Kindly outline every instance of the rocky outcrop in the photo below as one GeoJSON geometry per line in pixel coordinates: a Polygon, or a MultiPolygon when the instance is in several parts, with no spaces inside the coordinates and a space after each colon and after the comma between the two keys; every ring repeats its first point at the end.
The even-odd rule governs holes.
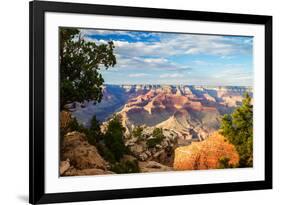
{"type": "MultiPolygon", "coordinates": [[[[198,123],[198,120],[187,111],[183,109],[177,111],[169,118],[156,126],[157,127],[169,130],[171,130],[175,131],[177,135],[180,140],[184,140],[187,141],[182,143],[186,144],[188,142],[195,141],[199,141],[203,140],[207,138],[209,134],[209,132],[205,130],[203,123],[201,124],[198,123]]],[[[213,111],[213,115],[217,117],[211,121],[215,124],[219,124],[219,113],[213,111]]],[[[215,129],[209,127],[207,130],[211,131],[211,130],[215,129]]],[[[204,112],[202,110],[202,116],[204,112]]],[[[179,141],[178,144],[180,144],[179,141]]]]}
{"type": "MultiPolygon", "coordinates": [[[[69,167],[69,165],[73,166],[74,167],[76,172],[78,173],[77,169],[80,170],[79,173],[89,172],[94,173],[98,173],[97,169],[107,171],[108,167],[108,163],[101,157],[97,150],[95,146],[89,144],[84,134],[79,132],[74,131],[66,134],[63,139],[61,147],[61,164],[60,173],[70,173],[65,170],[69,167]],[[94,169],[92,171],[88,170],[90,169],[94,169]],[[85,171],[80,171],[83,170],[86,169],[85,171]]],[[[68,175],[70,174],[65,174],[68,175]]]]}
{"type": "Polygon", "coordinates": [[[60,112],[60,133],[62,138],[66,133],[67,133],[71,131],[71,130],[70,126],[74,119],[70,112],[64,110],[60,112]]]}
{"type": "Polygon", "coordinates": [[[61,111],[60,114],[60,129],[66,129],[68,128],[71,121],[73,120],[70,112],[65,111],[61,111]]]}
{"type": "Polygon", "coordinates": [[[172,168],[159,163],[154,161],[147,161],[145,162],[139,162],[139,167],[142,173],[143,172],[159,172],[168,171],[172,171],[172,168]]]}
{"type": "Polygon", "coordinates": [[[234,146],[227,141],[223,136],[217,133],[214,133],[207,139],[201,142],[193,142],[191,145],[179,147],[175,150],[175,155],[173,168],[176,170],[193,170],[214,169],[219,168],[221,159],[228,159],[229,166],[235,166],[239,161],[239,156],[234,146]]]}
{"type": "Polygon", "coordinates": [[[116,174],[113,172],[101,169],[92,168],[90,169],[84,169],[80,170],[73,167],[71,167],[71,168],[67,170],[64,174],[64,176],[77,176],[94,175],[99,175],[112,174],[116,174]]]}
{"type": "Polygon", "coordinates": [[[144,129],[139,137],[133,137],[129,139],[126,139],[125,145],[128,147],[134,157],[141,161],[152,161],[150,160],[156,161],[162,164],[169,165],[171,165],[173,160],[173,154],[174,150],[177,145],[177,135],[173,131],[167,130],[163,130],[163,139],[158,143],[157,143],[153,146],[149,146],[148,144],[149,140],[153,139],[152,135],[154,128],[145,127],[144,129]]]}
{"type": "Polygon", "coordinates": [[[60,175],[62,175],[69,169],[71,165],[70,164],[70,160],[68,159],[64,161],[62,161],[61,160],[60,165],[59,169],[60,175]]]}

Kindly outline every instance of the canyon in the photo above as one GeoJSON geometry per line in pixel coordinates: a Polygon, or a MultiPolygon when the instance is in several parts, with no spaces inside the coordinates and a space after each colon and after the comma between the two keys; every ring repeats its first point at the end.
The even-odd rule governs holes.
{"type": "MultiPolygon", "coordinates": [[[[231,86],[206,86],[184,85],[103,85],[103,97],[101,103],[95,103],[91,101],[86,101],[82,103],[75,102],[67,105],[67,109],[71,112],[72,117],[75,117],[79,123],[85,127],[89,127],[92,117],[96,116],[97,120],[101,123],[101,131],[105,132],[111,119],[117,115],[125,129],[123,142],[129,150],[130,155],[124,158],[125,161],[129,159],[137,162],[141,172],[147,172],[179,170],[206,169],[217,168],[221,159],[226,157],[233,166],[238,162],[239,157],[233,145],[229,144],[225,138],[219,134],[220,123],[223,115],[232,113],[235,109],[241,105],[245,93],[253,95],[251,87],[231,86]],[[155,130],[160,133],[159,138],[155,137],[155,130]],[[135,134],[137,129],[139,134],[135,134]]],[[[70,133],[64,138],[71,140],[72,135],[76,136],[75,141],[69,141],[70,145],[65,144],[62,160],[67,166],[69,161],[80,166],[69,167],[68,171],[64,171],[64,175],[83,175],[110,174],[106,164],[97,152],[95,147],[84,142],[79,133],[70,133]],[[79,144],[83,144],[83,152],[81,146],[76,147],[78,153],[92,153],[93,157],[86,156],[85,162],[77,162],[73,155],[73,151],[69,152],[69,147],[79,144]],[[102,166],[97,163],[94,159],[99,159],[98,161],[102,166]],[[88,164],[80,170],[83,164],[88,164]]]]}
{"type": "Polygon", "coordinates": [[[87,127],[92,117],[95,115],[99,121],[105,124],[115,113],[121,116],[123,126],[126,128],[126,135],[128,136],[136,126],[157,127],[169,130],[179,136],[180,139],[184,141],[198,140],[200,141],[207,138],[210,134],[218,129],[220,125],[220,118],[225,114],[232,113],[234,109],[242,104],[243,96],[247,91],[252,96],[252,91],[251,87],[232,86],[204,86],[182,85],[104,85],[103,90],[103,97],[101,102],[96,104],[92,102],[74,103],[68,106],[72,112],[80,123],[87,127]]]}

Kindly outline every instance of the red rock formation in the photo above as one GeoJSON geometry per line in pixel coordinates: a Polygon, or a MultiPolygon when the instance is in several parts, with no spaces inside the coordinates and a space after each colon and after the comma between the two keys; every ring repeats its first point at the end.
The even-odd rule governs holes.
{"type": "Polygon", "coordinates": [[[239,161],[239,156],[234,146],[227,141],[223,136],[217,133],[215,133],[207,139],[201,142],[194,142],[190,145],[181,147],[178,147],[175,151],[174,165],[173,166],[175,170],[195,170],[214,169],[218,168],[220,164],[219,161],[223,158],[228,158],[231,165],[236,165],[239,161]]]}

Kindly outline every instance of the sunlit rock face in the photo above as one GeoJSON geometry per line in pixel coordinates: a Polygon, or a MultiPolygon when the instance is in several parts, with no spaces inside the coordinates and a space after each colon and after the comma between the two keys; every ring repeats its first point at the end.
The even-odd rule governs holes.
{"type": "Polygon", "coordinates": [[[94,115],[96,116],[99,121],[106,123],[115,113],[122,117],[122,123],[126,130],[126,134],[129,135],[135,126],[157,127],[171,130],[177,133],[180,139],[200,141],[208,137],[210,134],[218,129],[220,125],[220,120],[223,115],[231,112],[242,103],[244,93],[247,92],[252,96],[252,90],[250,87],[230,86],[225,87],[219,86],[201,86],[179,85],[105,85],[103,88],[103,98],[101,102],[96,104],[92,102],[76,103],[72,103],[71,108],[72,114],[77,118],[79,122],[87,126],[94,115]]]}
{"type": "Polygon", "coordinates": [[[190,144],[192,145],[179,147],[175,149],[175,155],[173,167],[176,170],[194,170],[215,169],[221,167],[220,160],[224,159],[228,159],[229,166],[234,166],[238,164],[239,160],[239,156],[234,146],[227,141],[223,136],[217,133],[213,133],[209,138],[201,142],[194,142],[190,144]]]}

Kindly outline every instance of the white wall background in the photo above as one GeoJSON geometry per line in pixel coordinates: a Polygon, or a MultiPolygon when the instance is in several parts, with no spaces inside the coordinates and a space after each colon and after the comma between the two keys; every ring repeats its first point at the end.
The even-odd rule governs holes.
{"type": "MultiPolygon", "coordinates": [[[[27,204],[28,200],[28,94],[28,55],[29,38],[28,27],[28,0],[18,0],[10,1],[6,0],[1,2],[0,11],[0,30],[0,121],[0,204],[27,204]]],[[[152,1],[146,0],[72,0],[72,2],[80,2],[101,4],[133,6],[208,11],[261,14],[269,15],[273,15],[273,63],[274,111],[274,190],[210,194],[150,198],[92,202],[80,203],[78,204],[113,204],[117,205],[146,204],[199,204],[226,204],[230,205],[235,204],[277,204],[281,202],[280,163],[280,120],[281,112],[280,107],[281,103],[280,99],[281,65],[280,57],[281,53],[281,7],[278,0],[251,1],[239,0],[226,1],[222,0],[156,0],[152,1]]]]}

